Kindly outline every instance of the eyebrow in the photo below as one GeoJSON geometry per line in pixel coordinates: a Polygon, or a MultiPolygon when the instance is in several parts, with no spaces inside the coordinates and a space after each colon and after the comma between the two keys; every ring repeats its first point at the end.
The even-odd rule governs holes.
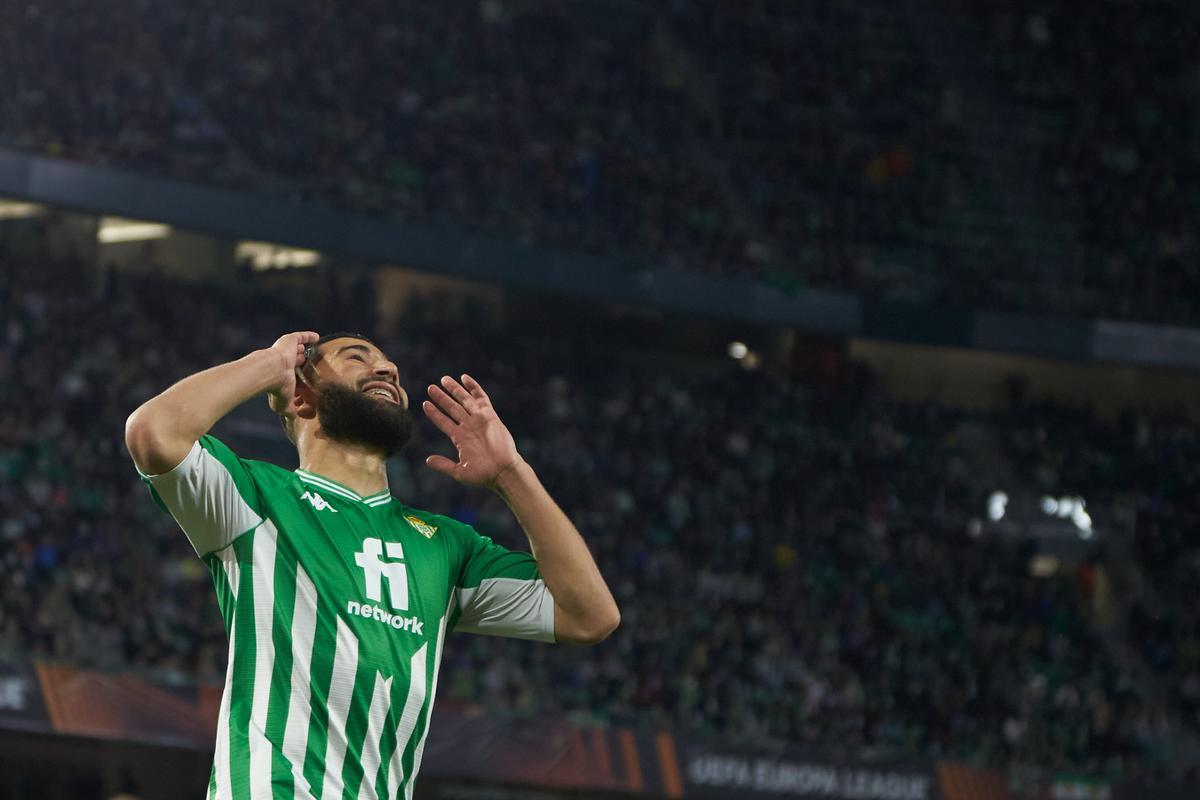
{"type": "Polygon", "coordinates": [[[360,350],[369,355],[371,349],[365,345],[359,344],[352,344],[350,345],[343,346],[336,351],[335,355],[339,355],[348,350],[360,350]]]}

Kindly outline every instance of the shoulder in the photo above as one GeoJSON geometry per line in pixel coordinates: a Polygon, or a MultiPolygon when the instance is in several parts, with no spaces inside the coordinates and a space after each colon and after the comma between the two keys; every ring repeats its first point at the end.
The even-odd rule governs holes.
{"type": "Polygon", "coordinates": [[[251,459],[242,459],[249,472],[255,476],[256,480],[265,483],[284,484],[301,483],[300,479],[296,472],[273,463],[251,459]]]}
{"type": "Polygon", "coordinates": [[[273,463],[239,456],[229,445],[222,440],[210,434],[206,434],[197,441],[200,447],[224,463],[235,462],[256,476],[268,476],[284,480],[295,477],[295,472],[273,463]]]}
{"type": "Polygon", "coordinates": [[[220,464],[238,486],[242,494],[255,493],[260,496],[301,485],[299,479],[294,471],[270,462],[241,457],[225,442],[212,435],[204,435],[198,442],[199,448],[209,459],[209,464],[220,464]]]}

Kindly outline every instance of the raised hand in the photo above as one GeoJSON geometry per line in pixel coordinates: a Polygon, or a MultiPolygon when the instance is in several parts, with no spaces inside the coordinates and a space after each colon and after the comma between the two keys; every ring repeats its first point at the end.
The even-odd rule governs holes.
{"type": "Polygon", "coordinates": [[[431,455],[426,460],[427,466],[463,484],[494,489],[501,476],[521,465],[523,460],[517,451],[513,437],[498,417],[483,387],[467,374],[462,374],[462,384],[449,376],[441,378],[441,386],[431,384],[427,389],[430,399],[423,402],[423,410],[432,423],[447,436],[458,451],[458,463],[441,455],[431,455]]]}
{"type": "Polygon", "coordinates": [[[269,349],[279,357],[279,383],[270,389],[268,393],[270,407],[276,414],[285,411],[291,403],[295,392],[297,371],[303,366],[306,360],[305,353],[306,346],[317,343],[320,335],[310,330],[282,335],[269,349]]]}

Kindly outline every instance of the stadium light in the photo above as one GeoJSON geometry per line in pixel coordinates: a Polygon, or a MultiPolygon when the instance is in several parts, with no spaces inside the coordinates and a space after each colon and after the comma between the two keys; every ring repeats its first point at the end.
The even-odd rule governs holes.
{"type": "Polygon", "coordinates": [[[106,244],[153,240],[167,238],[173,232],[169,225],[122,218],[105,216],[101,218],[97,233],[97,240],[101,243],[106,244]]]}
{"type": "Polygon", "coordinates": [[[36,218],[45,215],[46,207],[42,204],[16,200],[12,200],[0,198],[0,220],[15,220],[36,218]]]}
{"type": "Polygon", "coordinates": [[[236,246],[236,258],[239,262],[248,261],[255,271],[314,266],[319,263],[321,256],[317,251],[295,248],[268,242],[242,241],[236,246]]]}
{"type": "Polygon", "coordinates": [[[995,491],[989,496],[988,503],[988,516],[991,521],[995,522],[1003,519],[1006,511],[1006,507],[1009,499],[1006,493],[1002,491],[995,491]]]}
{"type": "Polygon", "coordinates": [[[740,341],[732,341],[728,346],[728,352],[729,356],[735,359],[740,360],[746,357],[749,352],[748,346],[744,343],[740,341]]]}
{"type": "Polygon", "coordinates": [[[1081,538],[1088,539],[1094,534],[1092,520],[1086,509],[1086,502],[1081,496],[1064,496],[1057,499],[1045,495],[1041,500],[1040,505],[1042,511],[1049,516],[1054,516],[1061,519],[1069,519],[1075,526],[1081,538]]]}
{"type": "Polygon", "coordinates": [[[1072,512],[1071,519],[1078,530],[1081,538],[1086,539],[1090,539],[1093,533],[1092,526],[1092,521],[1089,514],[1085,511],[1085,503],[1080,497],[1072,512]]]}

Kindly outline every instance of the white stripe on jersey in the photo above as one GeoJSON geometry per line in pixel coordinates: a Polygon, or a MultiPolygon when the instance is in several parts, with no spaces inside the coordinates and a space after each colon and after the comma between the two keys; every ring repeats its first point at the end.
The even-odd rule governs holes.
{"type": "MultiPolygon", "coordinates": [[[[452,591],[446,611],[439,621],[433,668],[433,680],[429,694],[431,699],[425,714],[425,725],[415,751],[412,769],[412,776],[418,774],[420,767],[426,740],[430,729],[433,700],[436,696],[438,678],[440,671],[440,664],[441,650],[445,633],[445,624],[456,598],[452,591]]],[[[411,778],[405,788],[405,800],[411,800],[415,783],[411,778]]]]}
{"type": "Polygon", "coordinates": [[[291,767],[294,778],[294,797],[307,800],[311,797],[311,789],[303,773],[311,715],[311,666],[316,624],[317,595],[314,585],[301,565],[296,563],[295,600],[292,621],[292,663],[289,705],[282,751],[291,767]]]}
{"type": "Polygon", "coordinates": [[[376,800],[377,796],[375,783],[380,764],[380,742],[382,731],[390,705],[391,689],[393,678],[384,679],[380,673],[376,672],[374,688],[368,714],[368,724],[362,747],[360,760],[363,770],[363,776],[358,795],[359,800],[376,800]]]}
{"type": "Polygon", "coordinates": [[[255,798],[270,798],[272,794],[272,745],[266,737],[266,723],[275,654],[272,636],[274,609],[274,578],[277,536],[278,531],[274,523],[267,518],[253,533],[251,574],[255,646],[255,659],[253,693],[248,735],[250,766],[250,797],[255,798]]]}
{"type": "Polygon", "coordinates": [[[388,784],[391,797],[401,797],[401,784],[404,779],[402,759],[419,717],[425,700],[426,674],[428,643],[424,643],[411,658],[409,684],[407,696],[396,732],[396,746],[389,764],[388,777],[388,784]]]}
{"type": "MultiPolygon", "coordinates": [[[[232,546],[228,546],[214,555],[220,560],[228,581],[231,594],[236,603],[239,586],[240,576],[240,567],[235,550],[232,546]]],[[[232,632],[230,638],[232,643],[232,632]]]]}
{"type": "MultiPolygon", "coordinates": [[[[227,671],[218,718],[214,766],[216,774],[216,797],[232,800],[232,790],[230,768],[231,747],[229,723],[230,705],[233,688],[233,670],[235,651],[236,612],[231,609],[230,618],[229,641],[227,671]]],[[[234,547],[229,546],[217,554],[225,573],[235,605],[237,596],[240,577],[240,569],[234,547]]]]}
{"type": "Polygon", "coordinates": [[[229,652],[226,678],[218,717],[214,764],[216,775],[216,790],[215,795],[218,800],[233,800],[230,768],[230,728],[229,721],[231,696],[233,688],[234,644],[234,635],[236,627],[236,617],[230,627],[229,638],[229,652]]]}
{"type": "Polygon", "coordinates": [[[340,615],[336,617],[337,629],[333,666],[327,704],[328,717],[324,780],[321,798],[341,798],[343,792],[342,769],[347,745],[345,728],[352,698],[358,662],[358,641],[340,615]]]}

